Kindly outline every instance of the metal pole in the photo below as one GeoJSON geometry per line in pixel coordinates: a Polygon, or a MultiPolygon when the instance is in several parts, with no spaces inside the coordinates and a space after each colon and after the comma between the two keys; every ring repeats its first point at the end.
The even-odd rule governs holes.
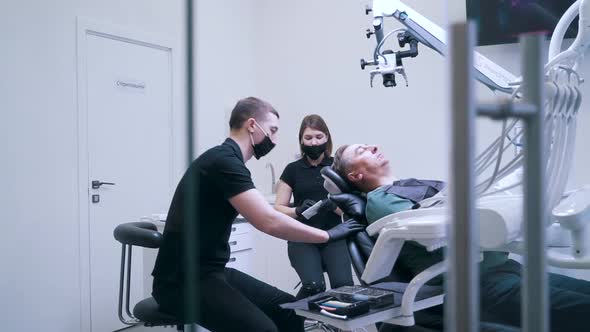
{"type": "MultiPolygon", "coordinates": [[[[199,232],[198,221],[198,214],[196,210],[196,204],[186,204],[186,208],[184,212],[185,220],[183,224],[184,230],[183,239],[185,277],[184,284],[185,284],[184,301],[185,320],[190,323],[196,323],[199,317],[198,298],[199,287],[198,282],[199,278],[197,277],[199,272],[198,259],[198,249],[197,245],[199,232]]],[[[193,0],[186,0],[186,107],[187,111],[186,115],[187,127],[187,162],[189,168],[194,158],[194,123],[195,119],[194,112],[194,40],[194,21],[193,17],[194,11],[193,0]]],[[[198,188],[199,177],[194,176],[194,172],[188,172],[187,176],[186,201],[191,202],[197,202],[199,193],[198,188]]],[[[198,331],[195,324],[186,324],[185,330],[193,332],[198,331]]]]}
{"type": "Polygon", "coordinates": [[[469,21],[451,24],[451,37],[448,58],[451,62],[449,82],[451,89],[450,111],[452,115],[452,155],[451,174],[452,184],[450,188],[451,192],[450,221],[448,228],[449,241],[447,258],[449,271],[446,280],[446,286],[445,331],[464,332],[472,332],[479,331],[479,274],[478,263],[479,253],[478,224],[474,216],[474,196],[473,149],[475,145],[474,122],[476,111],[473,95],[474,72],[473,65],[473,50],[476,33],[474,24],[469,21]]]}
{"type": "Polygon", "coordinates": [[[543,64],[541,59],[542,49],[542,35],[535,35],[529,34],[521,38],[521,43],[523,47],[522,61],[523,75],[523,93],[524,101],[535,106],[537,111],[533,116],[525,117],[525,128],[524,171],[526,176],[524,180],[524,215],[525,219],[524,236],[526,247],[524,255],[522,305],[523,331],[536,332],[548,332],[549,321],[548,312],[548,293],[547,288],[545,228],[547,224],[547,207],[545,179],[546,165],[543,130],[544,124],[543,96],[544,80],[543,64]]]}

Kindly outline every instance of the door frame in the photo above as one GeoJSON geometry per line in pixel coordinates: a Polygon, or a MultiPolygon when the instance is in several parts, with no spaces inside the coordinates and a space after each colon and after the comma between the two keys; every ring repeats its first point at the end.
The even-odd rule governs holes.
{"type": "MultiPolygon", "coordinates": [[[[90,235],[89,170],[88,131],[88,111],[86,87],[87,77],[87,36],[91,35],[163,50],[170,52],[171,84],[171,124],[170,157],[171,167],[169,197],[181,172],[186,163],[183,151],[186,147],[184,121],[186,117],[183,113],[182,101],[185,92],[181,89],[184,75],[182,69],[180,42],[176,39],[161,34],[144,32],[124,26],[101,22],[85,17],[78,16],[76,22],[77,39],[76,52],[77,105],[78,173],[78,194],[79,242],[80,323],[80,331],[91,331],[92,326],[91,315],[90,235]]],[[[115,261],[113,267],[118,268],[119,262],[115,261]]],[[[116,313],[116,306],[112,311],[116,313]]]]}

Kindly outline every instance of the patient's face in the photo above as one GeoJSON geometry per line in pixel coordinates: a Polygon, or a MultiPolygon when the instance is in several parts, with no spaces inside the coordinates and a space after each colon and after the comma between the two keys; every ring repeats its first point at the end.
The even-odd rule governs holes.
{"type": "Polygon", "coordinates": [[[362,179],[372,178],[386,175],[390,172],[389,160],[387,160],[376,145],[358,144],[352,144],[343,151],[342,158],[348,162],[349,168],[349,180],[355,182],[355,178],[351,178],[350,173],[356,174],[360,174],[362,179]]]}

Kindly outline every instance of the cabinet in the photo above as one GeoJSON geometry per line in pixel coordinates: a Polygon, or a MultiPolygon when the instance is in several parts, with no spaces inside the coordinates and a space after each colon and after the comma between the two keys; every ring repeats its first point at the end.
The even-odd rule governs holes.
{"type": "Polygon", "coordinates": [[[288,256],[287,249],[287,241],[273,237],[252,227],[252,237],[254,241],[254,252],[252,265],[253,269],[252,276],[266,283],[276,287],[288,293],[294,294],[298,291],[293,288],[299,281],[299,277],[291,266],[288,256]]]}
{"type": "Polygon", "coordinates": [[[254,251],[253,242],[254,244],[253,235],[254,227],[247,222],[243,217],[239,216],[238,217],[232,226],[230,237],[228,242],[230,246],[230,252],[231,252],[229,260],[226,266],[236,269],[248,274],[252,274],[254,270],[253,265],[254,251]]]}

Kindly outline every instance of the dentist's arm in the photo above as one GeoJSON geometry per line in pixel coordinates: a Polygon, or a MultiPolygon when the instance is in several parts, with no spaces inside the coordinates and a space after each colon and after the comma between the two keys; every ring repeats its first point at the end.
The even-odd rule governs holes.
{"type": "Polygon", "coordinates": [[[238,212],[256,228],[261,231],[275,237],[295,242],[324,243],[328,241],[329,236],[326,231],[305,225],[294,219],[276,210],[267,202],[259,191],[255,189],[251,189],[235,196],[229,199],[230,202],[238,212]]]}
{"type": "Polygon", "coordinates": [[[352,220],[338,225],[327,231],[308,226],[274,209],[266,201],[257,189],[250,189],[231,198],[229,200],[233,207],[247,220],[257,229],[272,236],[294,242],[323,243],[343,239],[350,235],[362,230],[364,226],[352,220]]]}

